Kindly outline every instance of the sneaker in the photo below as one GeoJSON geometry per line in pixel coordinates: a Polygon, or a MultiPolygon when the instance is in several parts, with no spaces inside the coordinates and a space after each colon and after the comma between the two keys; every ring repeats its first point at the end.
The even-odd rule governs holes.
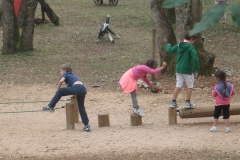
{"type": "Polygon", "coordinates": [[[44,111],[49,110],[52,114],[55,110],[55,109],[48,106],[46,106],[41,109],[44,111]]]}
{"type": "Polygon", "coordinates": [[[90,132],[91,129],[89,125],[85,126],[84,126],[83,130],[87,132],[90,132]]]}
{"type": "Polygon", "coordinates": [[[174,101],[173,100],[170,104],[170,108],[178,108],[179,107],[177,103],[174,101]]]}
{"type": "Polygon", "coordinates": [[[134,108],[133,111],[134,113],[140,116],[144,117],[145,115],[143,111],[139,108],[139,109],[134,108]]]}
{"type": "Polygon", "coordinates": [[[210,130],[212,132],[216,132],[217,128],[218,127],[213,126],[210,130]]]}
{"type": "Polygon", "coordinates": [[[196,108],[196,105],[189,102],[185,102],[185,104],[184,108],[196,108]]]}
{"type": "Polygon", "coordinates": [[[226,134],[227,133],[231,131],[229,127],[226,127],[225,130],[226,134]]]}

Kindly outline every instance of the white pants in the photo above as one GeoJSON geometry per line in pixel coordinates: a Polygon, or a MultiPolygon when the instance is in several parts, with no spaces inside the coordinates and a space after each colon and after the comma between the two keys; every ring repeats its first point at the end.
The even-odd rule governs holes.
{"type": "Polygon", "coordinates": [[[193,88],[194,86],[194,76],[192,73],[191,75],[187,74],[182,74],[176,73],[176,81],[177,79],[176,87],[178,88],[182,88],[184,84],[184,79],[186,82],[186,84],[188,88],[193,88]]]}

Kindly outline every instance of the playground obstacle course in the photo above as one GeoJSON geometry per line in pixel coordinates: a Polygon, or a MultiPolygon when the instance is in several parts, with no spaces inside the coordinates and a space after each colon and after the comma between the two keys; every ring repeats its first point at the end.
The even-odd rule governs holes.
{"type": "MultiPolygon", "coordinates": [[[[71,102],[70,103],[66,103],[66,128],[67,130],[71,130],[75,129],[75,123],[79,123],[79,115],[78,106],[76,98],[71,98],[71,102]]],[[[105,112],[98,114],[98,126],[101,127],[108,127],[110,126],[110,122],[109,113],[105,112]]],[[[130,118],[131,127],[132,126],[137,126],[142,125],[142,117],[134,113],[131,113],[130,118]]]]}
{"type": "MultiPolygon", "coordinates": [[[[169,121],[169,125],[172,125],[177,124],[177,115],[179,115],[179,117],[183,119],[186,118],[194,118],[209,117],[213,117],[214,111],[214,107],[198,107],[194,109],[189,109],[181,108],[183,109],[169,108],[168,111],[169,121]]],[[[230,115],[240,115],[240,105],[233,105],[231,106],[230,107],[230,115]]]]}

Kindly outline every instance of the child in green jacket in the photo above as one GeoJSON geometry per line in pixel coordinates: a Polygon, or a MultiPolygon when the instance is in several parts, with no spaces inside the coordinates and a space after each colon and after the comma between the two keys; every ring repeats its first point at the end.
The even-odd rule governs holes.
{"type": "Polygon", "coordinates": [[[197,78],[199,71],[200,67],[199,66],[199,60],[197,55],[197,51],[196,51],[194,46],[193,45],[196,39],[196,35],[190,36],[188,35],[190,34],[186,34],[183,42],[181,42],[178,44],[172,47],[171,44],[167,44],[166,47],[166,52],[176,54],[176,80],[177,80],[175,89],[174,89],[172,102],[170,103],[170,107],[173,108],[177,108],[178,106],[177,102],[176,101],[178,95],[180,91],[183,86],[185,80],[187,87],[187,96],[184,109],[185,108],[194,108],[197,106],[190,102],[193,86],[194,88],[194,78],[197,78]]]}

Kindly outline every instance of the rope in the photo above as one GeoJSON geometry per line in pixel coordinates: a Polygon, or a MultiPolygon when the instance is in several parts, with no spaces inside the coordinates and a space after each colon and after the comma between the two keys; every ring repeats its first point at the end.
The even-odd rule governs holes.
{"type": "MultiPolygon", "coordinates": [[[[19,111],[5,112],[0,112],[0,114],[4,114],[13,113],[20,113],[33,112],[41,112],[44,110],[35,110],[29,111],[25,110],[27,111],[19,111]]],[[[63,106],[59,108],[53,108],[56,110],[65,108],[65,106],[63,106]]]]}
{"type": "MultiPolygon", "coordinates": [[[[30,103],[43,102],[50,102],[48,101],[24,101],[26,102],[22,101],[17,101],[19,102],[0,102],[0,104],[7,104],[20,103],[30,103]]],[[[71,99],[64,99],[62,100],[58,100],[61,101],[68,101],[71,99]]]]}
{"type": "MultiPolygon", "coordinates": [[[[24,111],[19,111],[5,112],[0,112],[0,114],[16,113],[20,113],[33,112],[40,112],[44,110],[29,110],[31,111],[26,110],[24,111]]],[[[29,103],[44,102],[50,102],[48,101],[24,101],[26,102],[21,101],[23,102],[19,101],[17,102],[4,102],[0,103],[1,104],[6,104],[21,103],[29,103]]],[[[65,108],[65,106],[63,106],[59,108],[54,108],[55,110],[65,108]]],[[[68,101],[71,99],[64,99],[62,100],[58,100],[61,101],[68,101]]]]}

